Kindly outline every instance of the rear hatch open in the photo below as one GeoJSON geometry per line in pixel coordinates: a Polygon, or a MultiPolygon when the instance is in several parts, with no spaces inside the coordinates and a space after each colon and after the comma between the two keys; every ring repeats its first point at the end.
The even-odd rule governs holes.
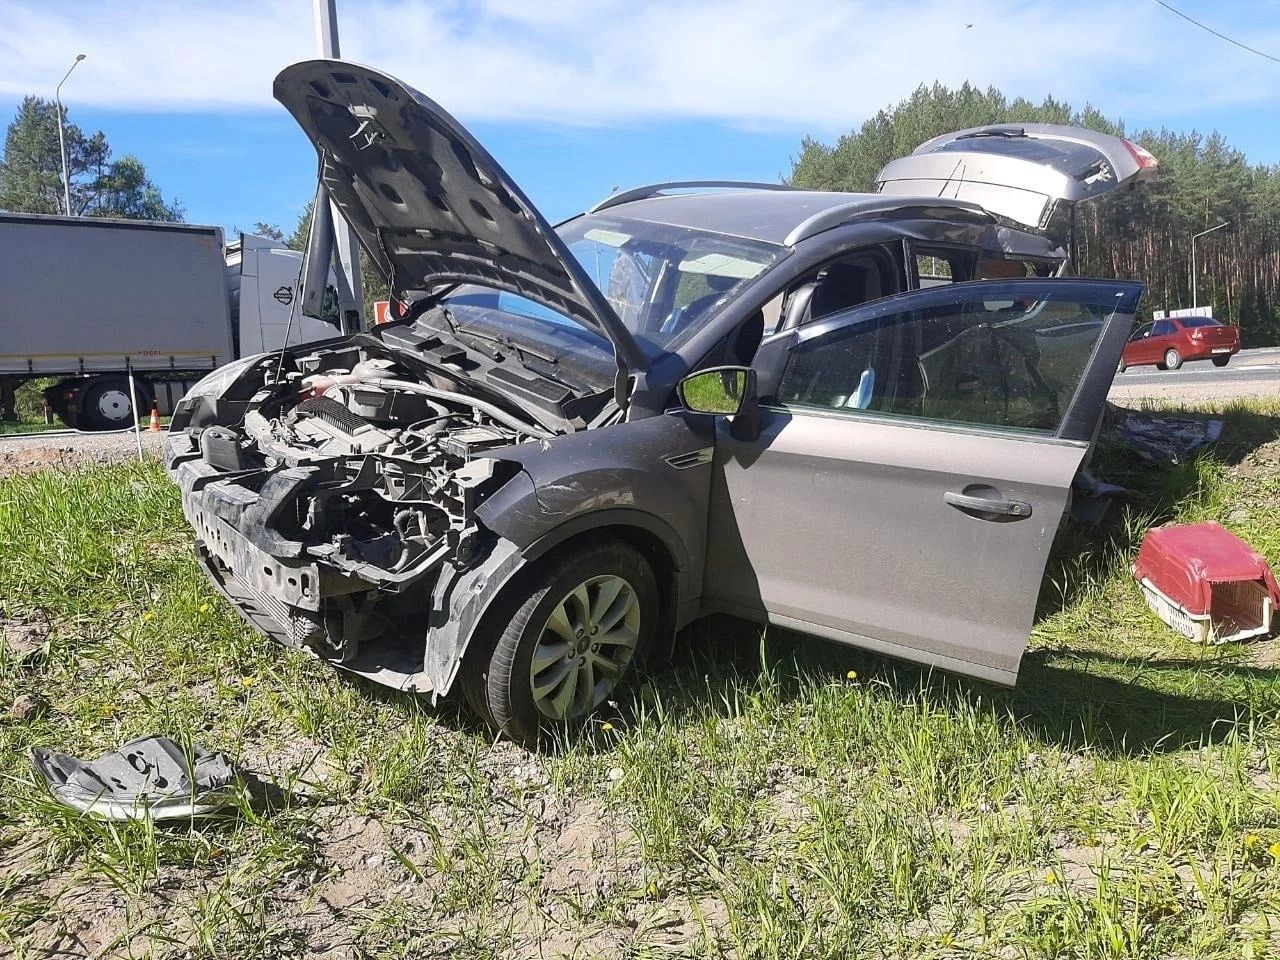
{"type": "Polygon", "coordinates": [[[1099,197],[1122,187],[1154,176],[1159,162],[1148,152],[1130,141],[1079,127],[1044,124],[1004,124],[973,128],[937,137],[920,145],[910,155],[890,162],[877,175],[877,186],[880,193],[903,196],[949,197],[974,202],[999,217],[1036,230],[1046,229],[1059,207],[1099,197]]]}

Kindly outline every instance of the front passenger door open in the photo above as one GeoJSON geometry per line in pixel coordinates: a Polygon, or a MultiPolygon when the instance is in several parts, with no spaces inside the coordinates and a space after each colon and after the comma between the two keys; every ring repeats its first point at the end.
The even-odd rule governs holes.
{"type": "Polygon", "coordinates": [[[891,297],[766,339],[755,362],[763,405],[760,436],[736,439],[723,419],[717,426],[705,595],[717,607],[972,676],[1013,684],[1030,629],[1044,565],[1076,472],[1083,461],[1143,289],[1133,282],[1030,279],[956,284],[891,297]]]}

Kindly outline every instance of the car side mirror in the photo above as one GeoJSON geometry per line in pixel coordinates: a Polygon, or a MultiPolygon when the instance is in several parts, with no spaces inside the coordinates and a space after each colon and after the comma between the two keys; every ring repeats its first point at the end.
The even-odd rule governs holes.
{"type": "Polygon", "coordinates": [[[756,385],[756,372],[750,368],[734,366],[724,366],[701,370],[686,376],[678,386],[678,395],[684,407],[691,412],[734,417],[731,432],[734,437],[741,440],[754,440],[760,432],[760,416],[756,385]]]}

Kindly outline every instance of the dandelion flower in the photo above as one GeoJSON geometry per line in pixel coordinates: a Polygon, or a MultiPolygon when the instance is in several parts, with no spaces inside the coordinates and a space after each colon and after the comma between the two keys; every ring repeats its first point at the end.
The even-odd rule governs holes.
{"type": "Polygon", "coordinates": [[[1261,837],[1254,833],[1248,833],[1243,837],[1243,842],[1246,849],[1253,849],[1257,847],[1261,844],[1261,837]]]}
{"type": "Polygon", "coordinates": [[[244,688],[249,688],[256,684],[256,678],[249,676],[242,676],[240,679],[240,686],[244,688]]]}
{"type": "Polygon", "coordinates": [[[202,614],[207,613],[210,609],[210,605],[207,603],[203,603],[198,607],[198,612],[202,614]]]}
{"type": "Polygon", "coordinates": [[[1280,860],[1280,840],[1271,844],[1267,849],[1272,856],[1278,860],[1280,860]]]}
{"type": "Polygon", "coordinates": [[[1058,878],[1054,872],[1050,870],[1045,877],[1044,882],[1048,885],[1054,885],[1058,883],[1058,878]]]}
{"type": "Polygon", "coordinates": [[[155,615],[153,611],[147,611],[143,613],[142,618],[143,622],[148,622],[154,619],[155,615]]]}
{"type": "Polygon", "coordinates": [[[849,670],[846,675],[847,679],[852,681],[857,679],[858,675],[856,670],[849,670]]]}
{"type": "Polygon", "coordinates": [[[614,728],[611,722],[606,721],[601,724],[600,729],[605,732],[612,731],[614,728]]]}

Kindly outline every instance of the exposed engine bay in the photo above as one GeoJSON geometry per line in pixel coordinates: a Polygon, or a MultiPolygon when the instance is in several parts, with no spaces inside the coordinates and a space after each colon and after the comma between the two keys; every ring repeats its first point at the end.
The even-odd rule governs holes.
{"type": "Polygon", "coordinates": [[[392,620],[414,613],[430,590],[402,590],[448,563],[453,570],[464,569],[485,549],[485,536],[474,515],[476,507],[520,467],[488,456],[500,448],[554,436],[545,426],[527,422],[514,411],[443,374],[432,376],[408,368],[369,344],[350,344],[289,359],[263,358],[217,398],[189,397],[175,415],[174,443],[191,447],[170,468],[190,460],[183,488],[209,488],[199,507],[186,506],[210,563],[250,589],[257,604],[286,629],[285,641],[346,664],[358,655],[361,643],[382,634],[392,620]]]}

